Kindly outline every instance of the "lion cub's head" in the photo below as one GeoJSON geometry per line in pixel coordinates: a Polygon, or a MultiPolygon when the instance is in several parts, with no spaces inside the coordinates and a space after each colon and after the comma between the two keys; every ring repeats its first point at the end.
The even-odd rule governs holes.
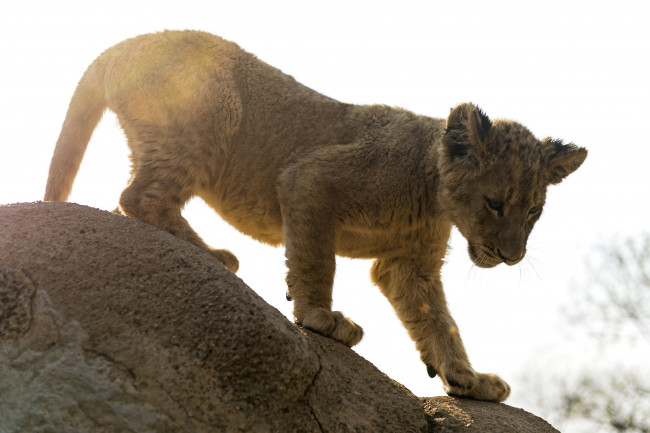
{"type": "Polygon", "coordinates": [[[587,150],[572,144],[565,144],[560,140],[546,138],[540,141],[525,127],[515,122],[503,120],[492,121],[473,104],[461,104],[452,110],[447,120],[447,128],[443,136],[441,153],[438,162],[440,176],[439,203],[468,242],[468,251],[473,262],[480,267],[492,267],[504,262],[510,266],[522,260],[526,252],[527,239],[544,206],[547,186],[559,183],[582,164],[587,155],[587,150]]]}

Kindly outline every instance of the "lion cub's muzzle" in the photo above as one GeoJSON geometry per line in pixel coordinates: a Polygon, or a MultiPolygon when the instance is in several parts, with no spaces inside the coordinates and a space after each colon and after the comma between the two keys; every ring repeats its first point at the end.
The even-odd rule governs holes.
{"type": "Polygon", "coordinates": [[[525,255],[525,248],[520,252],[515,253],[507,251],[505,253],[498,248],[492,248],[485,245],[476,245],[468,244],[468,252],[471,259],[477,266],[484,268],[491,268],[503,263],[507,264],[509,266],[515,265],[521,261],[525,255]]]}

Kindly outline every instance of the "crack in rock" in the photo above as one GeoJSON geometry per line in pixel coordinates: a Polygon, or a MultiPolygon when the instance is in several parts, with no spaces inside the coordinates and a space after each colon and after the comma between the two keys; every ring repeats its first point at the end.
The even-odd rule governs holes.
{"type": "Polygon", "coordinates": [[[311,404],[310,399],[308,394],[316,387],[316,382],[321,373],[323,368],[320,356],[315,350],[314,353],[318,361],[318,369],[314,375],[311,382],[306,389],[304,393],[304,397],[306,398],[308,407],[311,415],[317,424],[320,431],[324,433],[325,431],[313,408],[311,404]]]}

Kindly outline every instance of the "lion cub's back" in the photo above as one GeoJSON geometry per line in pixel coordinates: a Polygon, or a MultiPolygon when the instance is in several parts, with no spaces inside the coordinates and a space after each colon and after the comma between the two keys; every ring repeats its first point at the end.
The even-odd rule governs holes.
{"type": "Polygon", "coordinates": [[[105,51],[95,62],[105,67],[104,85],[108,107],[117,114],[123,126],[128,127],[128,123],[135,119],[164,127],[170,124],[190,124],[196,129],[204,114],[206,121],[217,108],[226,109],[225,116],[233,122],[232,128],[241,117],[241,104],[233,85],[234,70],[238,59],[249,55],[235,44],[212,34],[198,31],[167,31],[142,35],[124,41],[105,51]],[[219,79],[219,86],[210,85],[219,79]],[[221,103],[223,107],[215,107],[215,103],[221,103]]]}

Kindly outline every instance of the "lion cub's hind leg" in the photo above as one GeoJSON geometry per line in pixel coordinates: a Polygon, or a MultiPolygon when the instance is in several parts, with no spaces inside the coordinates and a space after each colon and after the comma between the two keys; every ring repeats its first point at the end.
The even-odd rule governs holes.
{"type": "Polygon", "coordinates": [[[185,218],[181,215],[181,211],[186,202],[194,195],[194,185],[196,180],[192,178],[188,169],[180,166],[170,166],[171,158],[166,158],[159,161],[149,161],[145,164],[140,163],[134,158],[134,166],[132,178],[129,185],[122,193],[119,204],[121,210],[125,215],[155,226],[208,251],[227,268],[234,273],[238,270],[239,262],[235,255],[224,249],[214,249],[208,246],[191,227],[185,218]]]}

